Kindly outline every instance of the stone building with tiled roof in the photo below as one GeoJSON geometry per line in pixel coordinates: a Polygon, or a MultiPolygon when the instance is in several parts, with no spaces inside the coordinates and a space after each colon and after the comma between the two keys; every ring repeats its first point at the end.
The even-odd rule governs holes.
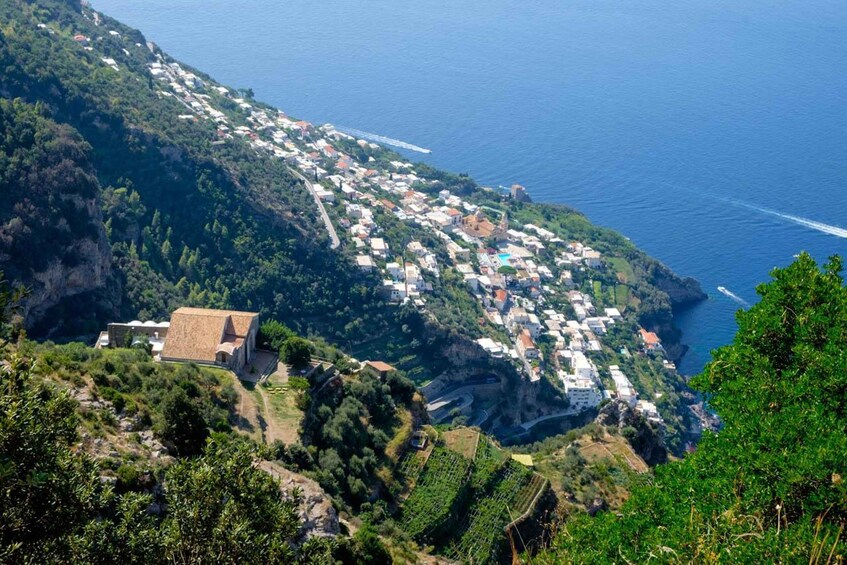
{"type": "Polygon", "coordinates": [[[256,341],[259,325],[259,317],[258,313],[183,307],[172,313],[166,341],[161,353],[161,361],[171,361],[194,362],[204,364],[211,364],[226,367],[238,372],[254,359],[256,350],[256,341]]]}

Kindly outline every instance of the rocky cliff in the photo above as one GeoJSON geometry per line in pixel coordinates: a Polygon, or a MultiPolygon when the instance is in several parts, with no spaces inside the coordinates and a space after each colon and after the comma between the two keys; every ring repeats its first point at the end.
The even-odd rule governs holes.
{"type": "Polygon", "coordinates": [[[595,421],[604,426],[618,428],[628,440],[636,453],[647,463],[652,466],[667,462],[668,453],[660,435],[642,416],[626,403],[616,400],[602,407],[595,421]]]}
{"type": "Polygon", "coordinates": [[[300,542],[314,536],[333,537],[340,534],[340,529],[338,516],[330,498],[326,493],[316,482],[301,475],[288,470],[276,463],[262,461],[258,466],[275,478],[279,482],[281,497],[286,498],[291,497],[293,492],[298,494],[298,511],[302,524],[300,532],[300,542]]]}
{"type": "MultiPolygon", "coordinates": [[[[91,148],[74,129],[45,118],[38,107],[15,101],[0,100],[0,131],[5,132],[0,142],[0,174],[5,196],[0,206],[0,266],[9,280],[28,287],[30,292],[23,304],[21,313],[26,327],[31,328],[42,320],[48,311],[67,299],[104,291],[112,274],[112,258],[99,201],[100,189],[90,158],[91,148]]],[[[44,333],[50,334],[49,326],[44,333]]]]}
{"type": "Polygon", "coordinates": [[[31,273],[30,277],[23,276],[17,281],[29,287],[30,293],[24,302],[21,313],[24,318],[26,327],[32,327],[42,322],[45,315],[50,309],[67,299],[88,293],[98,293],[106,291],[112,272],[112,257],[98,204],[94,199],[88,199],[76,208],[79,214],[84,215],[96,229],[95,237],[75,240],[61,252],[63,256],[73,258],[69,261],[61,256],[52,257],[44,270],[31,273]]]}

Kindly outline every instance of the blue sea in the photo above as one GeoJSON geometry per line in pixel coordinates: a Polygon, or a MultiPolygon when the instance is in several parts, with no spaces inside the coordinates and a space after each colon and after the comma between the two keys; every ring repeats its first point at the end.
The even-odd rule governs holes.
{"type": "Polygon", "coordinates": [[[429,155],[405,151],[406,155],[493,185],[524,184],[535,200],[568,204],[586,213],[592,221],[618,230],[680,274],[698,278],[711,299],[677,317],[691,350],[680,368],[687,373],[699,372],[712,349],[731,341],[735,328],[734,313],[744,302],[756,302],[755,286],[803,249],[821,260],[834,253],[847,254],[847,29],[847,4],[842,0],[661,0],[418,0],[346,0],[95,0],[95,7],[139,29],[169,53],[234,87],[252,87],[258,97],[301,119],[369,131],[433,150],[429,155]],[[723,286],[737,298],[716,291],[723,286]]]}

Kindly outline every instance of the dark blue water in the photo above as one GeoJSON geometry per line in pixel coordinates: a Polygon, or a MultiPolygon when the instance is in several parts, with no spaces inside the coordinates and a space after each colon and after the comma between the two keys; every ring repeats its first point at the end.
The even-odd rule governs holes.
{"type": "Polygon", "coordinates": [[[789,263],[795,253],[806,249],[819,259],[847,251],[847,240],[825,226],[803,223],[804,219],[847,228],[847,4],[843,0],[767,1],[549,0],[521,1],[483,0],[359,1],[183,0],[97,0],[96,7],[136,27],[171,54],[234,87],[252,87],[258,97],[300,118],[370,131],[432,149],[432,155],[408,154],[449,170],[469,173],[484,184],[524,184],[536,200],[566,203],[584,211],[594,222],[615,228],[680,274],[698,278],[712,299],[678,318],[691,349],[681,368],[688,373],[699,370],[713,348],[729,342],[735,330],[733,313],[740,305],[715,289],[723,285],[746,301],[755,301],[755,284],[767,279],[771,268],[789,263]]]}

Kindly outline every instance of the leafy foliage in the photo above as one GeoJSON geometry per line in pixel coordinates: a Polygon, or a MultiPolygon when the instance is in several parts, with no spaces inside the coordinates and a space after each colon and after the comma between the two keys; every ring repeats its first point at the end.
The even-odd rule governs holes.
{"type": "Polygon", "coordinates": [[[109,501],[110,489],[101,485],[96,467],[91,460],[75,456],[68,447],[76,438],[75,404],[67,394],[58,393],[49,387],[31,383],[29,360],[17,354],[9,359],[9,365],[0,370],[0,495],[0,548],[0,554],[5,562],[25,557],[38,562],[59,549],[58,539],[66,536],[95,516],[98,509],[109,501]]]}
{"type": "Polygon", "coordinates": [[[618,516],[606,513],[595,519],[580,517],[568,522],[540,562],[644,561],[651,555],[664,555],[663,560],[685,562],[819,562],[843,559],[847,546],[841,534],[847,517],[847,490],[842,479],[847,471],[847,363],[843,345],[847,339],[847,294],[841,274],[841,259],[833,258],[821,271],[810,256],[802,254],[791,266],[773,271],[773,281],[757,288],[762,301],[738,316],[739,329],[733,344],[715,351],[712,361],[693,384],[709,395],[710,403],[726,423],[720,433],[707,435],[694,453],[683,460],[657,467],[653,483],[636,488],[618,516]]]}
{"type": "Polygon", "coordinates": [[[296,368],[305,368],[311,361],[311,347],[308,341],[299,337],[289,337],[283,343],[280,350],[282,359],[286,363],[291,365],[296,368]]]}
{"type": "MultiPolygon", "coordinates": [[[[360,373],[356,377],[327,383],[310,392],[308,411],[303,423],[304,443],[308,445],[308,452],[299,456],[300,462],[296,466],[303,470],[310,470],[324,489],[356,506],[368,498],[381,480],[377,471],[386,462],[385,449],[391,437],[402,425],[397,415],[398,409],[408,409],[410,398],[406,391],[412,386],[408,379],[398,376],[394,388],[365,373],[360,373]]],[[[296,446],[290,446],[286,457],[293,460],[298,454],[291,452],[296,446]]]]}
{"type": "Polygon", "coordinates": [[[195,455],[201,452],[208,434],[203,416],[196,404],[191,401],[182,388],[175,387],[164,400],[162,408],[162,428],[160,434],[163,439],[173,445],[181,456],[195,455]]]}
{"type": "Polygon", "coordinates": [[[299,522],[293,500],[281,501],[279,487],[269,475],[254,466],[254,454],[243,444],[230,444],[211,441],[202,457],[180,461],[168,470],[166,481],[166,495],[169,502],[168,515],[162,526],[169,559],[177,562],[192,563],[226,561],[232,563],[286,562],[293,559],[293,551],[290,542],[298,532],[299,522]]]}

